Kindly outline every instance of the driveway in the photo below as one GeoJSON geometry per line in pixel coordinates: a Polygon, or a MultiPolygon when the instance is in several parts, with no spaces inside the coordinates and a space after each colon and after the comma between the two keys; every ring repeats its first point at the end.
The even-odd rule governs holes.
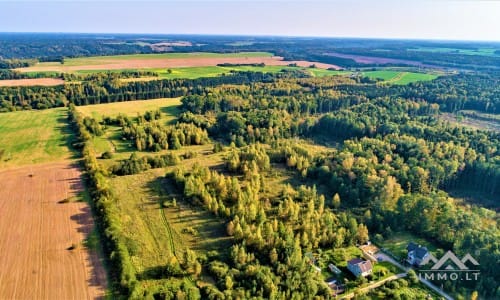
{"type": "MultiPolygon", "coordinates": [[[[407,272],[412,268],[403,266],[403,265],[391,257],[380,250],[375,256],[377,260],[389,262],[403,270],[407,273],[407,272]]],[[[423,278],[418,278],[420,282],[421,282],[428,287],[443,297],[444,299],[449,300],[453,300],[453,297],[452,297],[439,288],[429,281],[423,278]]]]}

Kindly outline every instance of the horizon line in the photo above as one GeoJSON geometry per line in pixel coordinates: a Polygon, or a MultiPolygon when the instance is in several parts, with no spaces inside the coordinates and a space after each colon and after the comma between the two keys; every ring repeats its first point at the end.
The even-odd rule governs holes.
{"type": "Polygon", "coordinates": [[[114,32],[92,32],[62,31],[0,31],[0,34],[66,34],[89,35],[147,35],[154,36],[152,35],[167,36],[210,36],[233,37],[248,37],[289,38],[304,38],[327,39],[336,39],[385,40],[419,41],[451,42],[500,43],[500,40],[461,39],[447,38],[440,38],[434,37],[430,38],[416,37],[387,37],[375,36],[377,37],[369,36],[341,36],[317,35],[319,36],[311,35],[297,35],[275,34],[243,34],[211,33],[154,33],[114,32]]]}

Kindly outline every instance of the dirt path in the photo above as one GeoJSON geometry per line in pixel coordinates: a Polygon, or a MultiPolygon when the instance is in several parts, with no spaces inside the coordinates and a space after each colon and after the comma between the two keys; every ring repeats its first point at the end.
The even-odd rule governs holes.
{"type": "MultiPolygon", "coordinates": [[[[376,282],[358,290],[358,292],[363,293],[365,293],[371,290],[381,286],[387,282],[406,277],[408,275],[405,273],[399,273],[401,274],[394,275],[376,282]]],[[[349,299],[354,298],[355,294],[354,293],[350,293],[342,296],[341,299],[349,299]]]]}
{"type": "Polygon", "coordinates": [[[105,295],[106,279],[105,272],[96,252],[85,249],[82,245],[85,236],[92,230],[93,222],[89,206],[83,202],[57,203],[74,196],[83,189],[80,170],[71,162],[59,162],[0,171],[0,216],[0,299],[92,299],[101,298],[105,295]],[[72,250],[68,250],[73,245],[77,247],[72,250]]]}

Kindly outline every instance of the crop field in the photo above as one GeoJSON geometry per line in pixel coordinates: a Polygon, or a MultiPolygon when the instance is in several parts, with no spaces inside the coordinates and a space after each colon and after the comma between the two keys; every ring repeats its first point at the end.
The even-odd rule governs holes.
{"type": "Polygon", "coordinates": [[[21,72],[72,72],[89,70],[93,71],[98,70],[148,69],[151,68],[170,68],[197,67],[216,66],[223,63],[236,64],[260,64],[285,66],[289,64],[294,63],[302,67],[307,67],[314,64],[319,68],[339,68],[336,66],[327,64],[302,61],[284,61],[282,57],[278,57],[266,52],[243,52],[239,53],[229,53],[225,54],[213,53],[182,53],[148,54],[89,57],[82,58],[66,59],[63,64],[56,62],[42,62],[30,67],[15,69],[21,72]]]}
{"type": "Polygon", "coordinates": [[[267,52],[247,52],[225,53],[194,52],[188,53],[170,53],[148,54],[135,54],[125,55],[103,56],[72,58],[65,59],[64,65],[75,66],[79,66],[91,64],[99,64],[117,60],[147,59],[151,60],[162,59],[178,59],[201,58],[219,58],[262,57],[272,57],[274,54],[267,52]]]}
{"type": "Polygon", "coordinates": [[[163,117],[169,118],[168,121],[176,117],[178,113],[177,107],[181,104],[180,98],[159,98],[161,99],[143,100],[120,102],[102,104],[83,106],[77,107],[78,111],[82,113],[85,116],[89,116],[100,120],[104,116],[115,116],[119,114],[123,114],[129,116],[134,117],[138,114],[142,114],[150,110],[160,109],[164,113],[167,115],[163,117]]]}
{"type": "Polygon", "coordinates": [[[64,84],[64,80],[56,78],[35,78],[31,79],[26,79],[4,80],[0,80],[0,87],[4,87],[25,86],[51,86],[62,85],[64,84]]]}
{"type": "Polygon", "coordinates": [[[41,163],[53,161],[59,161],[67,159],[71,157],[71,153],[67,146],[68,140],[70,134],[68,126],[66,122],[67,112],[66,108],[58,108],[49,110],[35,111],[25,111],[2,113],[0,120],[0,156],[0,168],[41,163]]]}
{"type": "Polygon", "coordinates": [[[90,209],[85,202],[71,201],[64,203],[70,199],[78,200],[82,187],[79,169],[71,161],[30,166],[0,171],[2,186],[0,190],[0,206],[1,210],[0,227],[0,299],[93,299],[105,297],[106,275],[96,251],[87,249],[83,245],[84,238],[92,231],[93,224],[90,209]]]}
{"type": "Polygon", "coordinates": [[[387,70],[383,70],[379,71],[367,71],[362,73],[363,75],[373,79],[377,79],[378,78],[383,79],[385,83],[389,83],[393,84],[404,85],[414,82],[421,81],[429,81],[437,78],[438,75],[426,73],[407,72],[387,70]]]}

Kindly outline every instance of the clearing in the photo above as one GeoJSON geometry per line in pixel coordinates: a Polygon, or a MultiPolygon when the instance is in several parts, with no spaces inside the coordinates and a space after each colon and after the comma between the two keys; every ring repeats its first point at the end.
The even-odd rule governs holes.
{"type": "Polygon", "coordinates": [[[62,85],[64,84],[64,80],[57,78],[35,78],[31,79],[24,79],[4,80],[0,80],[0,87],[5,87],[26,86],[51,86],[62,85]]]}
{"type": "Polygon", "coordinates": [[[68,199],[77,200],[83,188],[78,167],[71,162],[60,162],[0,171],[0,180],[2,184],[0,191],[0,210],[2,214],[0,221],[0,277],[0,299],[93,299],[105,297],[106,274],[95,250],[87,250],[82,244],[86,236],[92,231],[93,223],[89,206],[85,202],[71,201],[65,203],[68,199]]]}
{"type": "Polygon", "coordinates": [[[71,157],[71,153],[68,147],[68,141],[70,138],[71,132],[66,120],[67,116],[67,108],[57,108],[53,109],[32,111],[23,111],[2,113],[0,119],[0,142],[0,168],[64,160],[71,157]]]}
{"type": "Polygon", "coordinates": [[[475,111],[471,113],[466,111],[462,111],[457,113],[441,113],[439,116],[440,119],[454,125],[468,127],[473,129],[482,130],[487,130],[491,131],[500,132],[500,121],[497,115],[487,114],[476,112],[475,111]]]}
{"type": "Polygon", "coordinates": [[[420,238],[408,232],[394,232],[390,238],[386,238],[380,244],[382,250],[392,255],[397,258],[406,258],[407,254],[406,248],[409,242],[413,242],[422,246],[425,246],[431,252],[435,254],[437,247],[423,238],[420,238]]]}
{"type": "Polygon", "coordinates": [[[204,254],[209,250],[224,251],[230,244],[231,238],[226,235],[224,224],[202,208],[197,208],[182,200],[181,195],[176,195],[174,190],[166,180],[161,178],[165,175],[165,169],[154,169],[135,175],[113,177],[110,181],[111,187],[116,194],[120,195],[117,206],[122,227],[122,232],[127,242],[127,247],[131,255],[132,263],[138,276],[143,279],[161,279],[151,275],[157,269],[163,267],[167,259],[172,256],[176,256],[178,260],[182,261],[183,253],[188,249],[194,250],[199,254],[204,254]],[[178,204],[174,207],[169,205],[175,197],[178,204]]]}

